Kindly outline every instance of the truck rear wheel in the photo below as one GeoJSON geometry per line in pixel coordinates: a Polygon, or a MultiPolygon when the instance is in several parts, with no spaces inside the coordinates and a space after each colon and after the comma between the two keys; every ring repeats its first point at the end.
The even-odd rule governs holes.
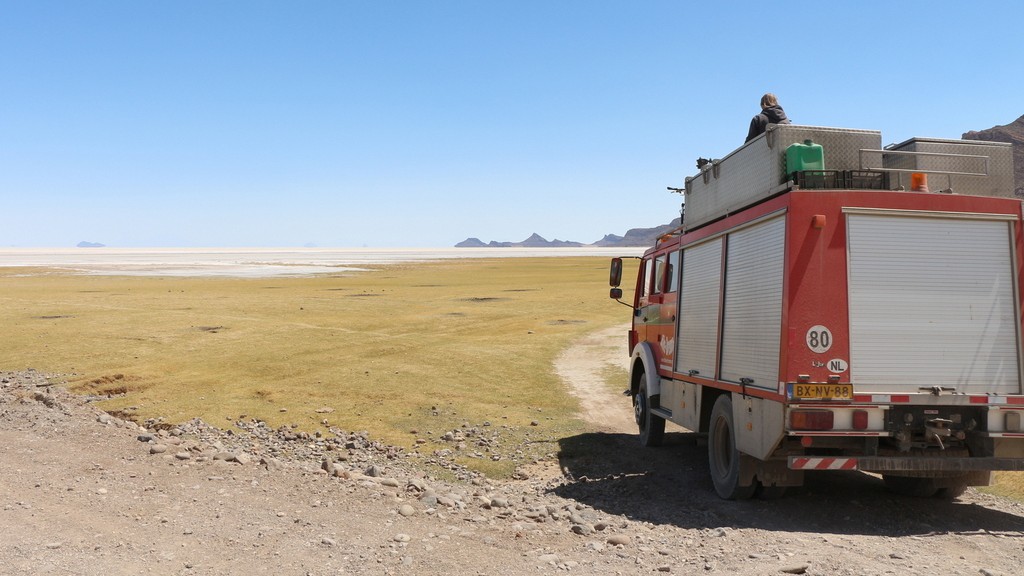
{"type": "Polygon", "coordinates": [[[953,500],[963,495],[967,491],[968,485],[964,483],[948,487],[940,488],[935,495],[938,498],[946,500],[953,500]]]}
{"type": "Polygon", "coordinates": [[[740,486],[739,477],[742,454],[736,448],[731,397],[724,394],[718,397],[712,410],[710,421],[708,439],[708,450],[710,474],[716,491],[720,497],[730,500],[751,498],[757,487],[756,481],[747,486],[740,486]]]}
{"type": "Polygon", "coordinates": [[[934,478],[897,476],[891,475],[883,475],[883,480],[888,490],[901,495],[922,498],[935,497],[947,500],[952,500],[962,495],[966,490],[968,486],[966,478],[942,479],[942,482],[934,478]]]}
{"type": "Polygon", "coordinates": [[[640,386],[637,394],[633,397],[635,420],[638,426],[641,444],[646,447],[660,446],[663,440],[665,427],[665,420],[659,416],[655,415],[650,412],[651,403],[647,388],[645,374],[640,373],[640,386]]]}
{"type": "Polygon", "coordinates": [[[885,474],[882,478],[888,490],[900,495],[921,498],[927,498],[935,495],[938,489],[933,479],[920,477],[894,476],[896,475],[885,474]]]}

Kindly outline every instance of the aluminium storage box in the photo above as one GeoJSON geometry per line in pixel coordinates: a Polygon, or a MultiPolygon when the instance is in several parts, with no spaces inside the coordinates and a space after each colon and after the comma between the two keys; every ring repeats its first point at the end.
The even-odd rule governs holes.
{"type": "Polygon", "coordinates": [[[769,125],[765,133],[748,142],[720,160],[714,161],[695,176],[686,179],[684,224],[689,230],[757,203],[781,191],[780,186],[789,180],[786,171],[786,148],[792,144],[801,143],[808,139],[822,146],[825,170],[863,170],[862,162],[881,164],[880,152],[862,154],[861,150],[880,151],[882,134],[878,131],[846,129],[785,124],[781,125],[769,125]]]}
{"type": "Polygon", "coordinates": [[[928,174],[928,185],[931,192],[950,190],[955,194],[1010,197],[1014,196],[1014,165],[1011,143],[968,140],[956,140],[915,137],[900,143],[887,146],[880,166],[871,166],[892,171],[890,176],[893,187],[910,189],[910,173],[917,172],[928,174]]]}

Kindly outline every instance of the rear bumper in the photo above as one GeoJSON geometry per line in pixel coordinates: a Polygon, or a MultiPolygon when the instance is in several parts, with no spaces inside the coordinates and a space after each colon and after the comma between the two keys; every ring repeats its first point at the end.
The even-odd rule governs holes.
{"type": "Polygon", "coordinates": [[[794,470],[857,470],[873,472],[926,471],[953,471],[1024,471],[1024,458],[962,457],[938,458],[918,457],[832,457],[791,456],[788,459],[788,468],[794,470]]]}

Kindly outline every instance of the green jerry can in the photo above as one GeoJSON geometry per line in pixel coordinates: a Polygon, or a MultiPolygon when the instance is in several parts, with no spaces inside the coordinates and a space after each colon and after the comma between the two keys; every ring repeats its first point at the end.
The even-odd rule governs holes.
{"type": "Polygon", "coordinates": [[[819,171],[825,169],[823,147],[819,144],[815,144],[812,140],[808,139],[801,143],[796,143],[792,144],[786,148],[786,171],[789,176],[795,172],[809,170],[815,170],[819,171]]]}

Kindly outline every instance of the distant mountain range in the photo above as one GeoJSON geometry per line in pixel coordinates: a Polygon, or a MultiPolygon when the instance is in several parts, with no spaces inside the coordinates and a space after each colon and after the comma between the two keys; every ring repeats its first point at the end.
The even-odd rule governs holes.
{"type": "Polygon", "coordinates": [[[653,245],[656,239],[661,235],[679,226],[681,220],[677,218],[670,223],[652,228],[636,228],[628,230],[623,236],[608,234],[601,239],[591,244],[586,244],[574,241],[548,240],[536,233],[521,242],[496,241],[484,242],[477,238],[469,238],[456,244],[456,248],[506,247],[544,248],[549,247],[580,247],[584,246],[607,247],[640,247],[653,245]]]}
{"type": "Polygon", "coordinates": [[[85,241],[80,241],[76,246],[80,248],[98,248],[105,247],[105,245],[101,243],[85,241]]]}
{"type": "MultiPolygon", "coordinates": [[[[668,224],[651,228],[636,228],[628,230],[624,236],[609,234],[591,245],[573,241],[547,240],[536,233],[521,242],[494,241],[484,242],[477,238],[469,238],[455,245],[455,247],[571,247],[589,246],[610,247],[622,246],[627,247],[640,247],[653,245],[659,236],[679,226],[681,220],[677,218],[668,224]]],[[[1024,115],[1011,123],[979,131],[970,131],[962,135],[962,139],[1003,142],[1011,143],[1013,147],[1015,187],[1018,191],[1018,197],[1024,197],[1024,115]]]]}

